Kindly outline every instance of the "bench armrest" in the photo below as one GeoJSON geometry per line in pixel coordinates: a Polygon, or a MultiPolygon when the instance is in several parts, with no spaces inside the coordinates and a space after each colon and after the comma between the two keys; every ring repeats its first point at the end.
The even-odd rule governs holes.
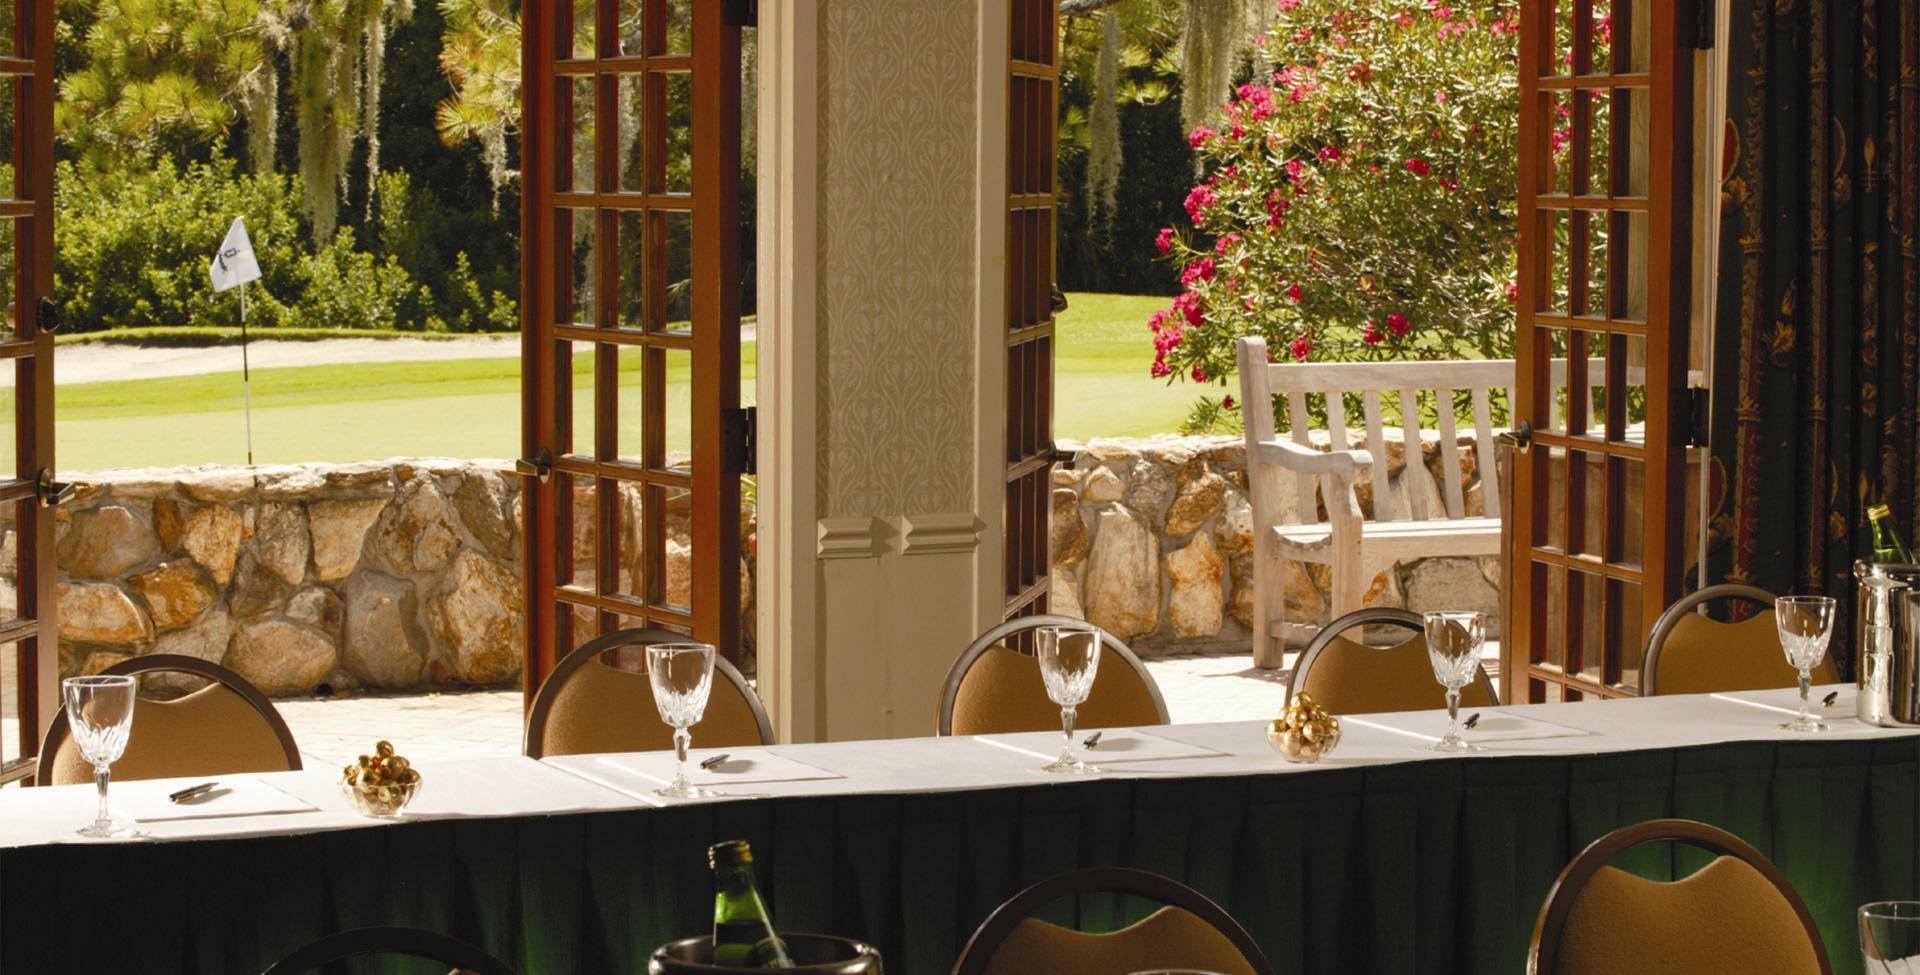
{"type": "Polygon", "coordinates": [[[1298,473],[1310,475],[1334,475],[1350,479],[1356,476],[1360,467],[1371,465],[1372,457],[1367,450],[1322,451],[1313,447],[1286,440],[1274,439],[1254,443],[1255,459],[1261,462],[1274,463],[1298,473]]]}

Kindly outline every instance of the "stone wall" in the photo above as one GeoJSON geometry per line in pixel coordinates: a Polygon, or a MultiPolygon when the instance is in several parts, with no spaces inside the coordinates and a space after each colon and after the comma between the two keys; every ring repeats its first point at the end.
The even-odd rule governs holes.
{"type": "MultiPolygon", "coordinates": [[[[1165,653],[1228,649],[1246,653],[1252,641],[1252,513],[1248,500],[1244,440],[1239,437],[1162,437],[1141,440],[1095,440],[1083,446],[1076,466],[1056,468],[1052,501],[1053,605],[1057,611],[1089,619],[1144,651],[1165,653]]],[[[1366,597],[1367,604],[1426,609],[1480,609],[1497,618],[1499,562],[1496,558],[1432,558],[1398,564],[1374,577],[1366,597]]],[[[1289,563],[1284,583],[1289,620],[1323,625],[1329,618],[1330,576],[1325,567],[1289,563]]],[[[1408,490],[1421,490],[1437,506],[1438,442],[1423,443],[1422,464],[1407,468],[1397,431],[1390,431],[1389,492],[1396,510],[1405,506],[1408,490]]],[[[1462,438],[1462,465],[1468,473],[1467,514],[1478,515],[1483,509],[1471,439],[1462,438]]],[[[1370,482],[1360,485],[1362,510],[1371,512],[1374,501],[1370,482]]],[[[1282,503],[1295,503],[1290,490],[1282,503]]]]}
{"type": "MultiPolygon", "coordinates": [[[[500,462],[429,459],[280,467],[135,470],[78,476],[76,497],[56,510],[62,674],[94,672],[136,653],[179,653],[223,663],[274,696],[309,694],[319,686],[397,690],[441,686],[513,687],[520,679],[524,654],[519,480],[500,462]]],[[[668,501],[666,596],[686,598],[685,514],[668,501]]],[[[750,594],[751,560],[743,568],[743,589],[750,594]]],[[[589,538],[575,540],[576,551],[595,551],[589,538]]],[[[591,515],[591,501],[576,498],[576,510],[591,515]]],[[[587,516],[576,530],[592,533],[587,516]]],[[[639,504],[634,491],[622,501],[639,504]]]]}

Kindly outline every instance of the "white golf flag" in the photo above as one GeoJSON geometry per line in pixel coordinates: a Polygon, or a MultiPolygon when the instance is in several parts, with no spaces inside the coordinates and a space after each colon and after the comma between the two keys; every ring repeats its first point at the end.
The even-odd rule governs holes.
{"type": "Polygon", "coordinates": [[[211,265],[209,271],[214,291],[220,292],[241,284],[260,279],[261,273],[243,219],[236,216],[211,265]]]}

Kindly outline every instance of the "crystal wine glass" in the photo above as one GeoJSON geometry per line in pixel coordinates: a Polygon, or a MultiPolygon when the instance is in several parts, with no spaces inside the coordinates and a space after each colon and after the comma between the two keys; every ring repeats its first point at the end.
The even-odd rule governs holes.
{"type": "Polygon", "coordinates": [[[96,817],[91,824],[78,830],[79,835],[91,838],[125,837],[142,835],[141,831],[112,817],[109,811],[108,796],[111,764],[122,756],[128,743],[135,705],[137,685],[133,675],[70,677],[63,681],[63,693],[71,734],[83,757],[94,766],[98,801],[96,817]]]}
{"type": "Polygon", "coordinates": [[[647,646],[647,667],[655,701],[662,721],[673,727],[677,764],[675,778],[670,785],[654,790],[656,795],[672,798],[701,798],[717,794],[693,785],[686,777],[687,760],[691,742],[690,728],[701,720],[710,695],[714,666],[715,649],[711,645],[695,643],[670,643],[647,646]]]}
{"type": "Polygon", "coordinates": [[[1423,618],[1426,643],[1435,679],[1445,687],[1450,726],[1446,736],[1428,748],[1435,751],[1453,753],[1480,751],[1479,747],[1467,742],[1461,735],[1462,727],[1458,714],[1461,689],[1473,680],[1478,670],[1485,639],[1485,614],[1477,611],[1436,611],[1425,613],[1423,618]]]}
{"type": "Polygon", "coordinates": [[[1864,904],[1858,910],[1863,969],[1870,975],[1920,975],[1920,901],[1885,901],[1864,904]]]}
{"type": "Polygon", "coordinates": [[[1044,772],[1066,774],[1084,774],[1097,773],[1103,770],[1080,759],[1074,750],[1075,711],[1088,697],[1098,669],[1101,647],[1100,631],[1090,625],[1074,625],[1043,626],[1035,629],[1036,653],[1045,687],[1050,699],[1060,707],[1064,737],[1063,751],[1058,759],[1038,769],[1044,772]]]}
{"type": "Polygon", "coordinates": [[[1783,650],[1789,664],[1798,670],[1800,702],[1798,716],[1778,727],[1784,730],[1807,733],[1828,731],[1830,727],[1810,714],[1811,672],[1824,658],[1831,635],[1837,607],[1835,598],[1824,596],[1782,596],[1775,600],[1776,623],[1783,650]]]}

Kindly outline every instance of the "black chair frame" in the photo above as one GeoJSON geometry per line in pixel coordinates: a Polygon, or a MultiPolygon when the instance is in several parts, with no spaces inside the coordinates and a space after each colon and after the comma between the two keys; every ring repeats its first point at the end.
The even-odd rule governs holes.
{"type": "MultiPolygon", "coordinates": [[[[1290,702],[1296,687],[1303,686],[1306,674],[1338,637],[1355,628],[1370,625],[1387,625],[1409,630],[1416,634],[1424,633],[1424,620],[1420,615],[1408,610],[1389,607],[1371,607],[1354,611],[1332,621],[1318,633],[1302,652],[1287,678],[1283,706],[1290,702]]],[[[1500,706],[1501,699],[1483,663],[1476,666],[1474,682],[1485,694],[1491,706],[1500,706]]]]}
{"type": "MultiPolygon", "coordinates": [[[[964,677],[987,650],[1006,641],[1009,637],[1047,626],[1064,626],[1087,627],[1092,625],[1085,620],[1054,614],[1037,614],[1004,622],[992,627],[969,644],[951,666],[944,680],[937,706],[936,721],[937,734],[944,737],[952,734],[953,713],[964,677]]],[[[1099,627],[1093,627],[1100,635],[1103,645],[1124,660],[1146,685],[1158,716],[1158,723],[1163,725],[1171,723],[1168,709],[1161,691],[1142,661],[1123,641],[1099,627]]]]}
{"type": "MultiPolygon", "coordinates": [[[[124,660],[101,671],[102,676],[140,675],[158,672],[185,673],[223,685],[243,698],[272,728],[286,756],[289,770],[301,770],[303,766],[297,745],[289,727],[268,698],[249,681],[224,666],[191,656],[172,654],[149,654],[124,660]]],[[[64,704],[56,713],[49,726],[38,753],[37,785],[53,785],[53,758],[71,735],[68,715],[64,704]]]]}
{"type": "MultiPolygon", "coordinates": [[[[544,756],[542,737],[560,687],[584,666],[611,650],[671,643],[685,643],[693,641],[688,635],[657,628],[626,628],[596,637],[561,658],[534,696],[526,721],[522,752],[528,757],[538,759],[544,756]]],[[[715,654],[715,677],[729,682],[741,692],[751,707],[762,745],[775,744],[775,733],[769,716],[760,700],[739,670],[722,656],[715,654]]]]}
{"type": "Polygon", "coordinates": [[[441,933],[414,928],[381,926],[352,929],[331,935],[298,949],[266,969],[263,975],[301,975],[337,961],[368,954],[393,954],[409,956],[484,975],[518,975],[515,969],[471,944],[441,933]]]}
{"type": "Polygon", "coordinates": [[[1162,875],[1138,869],[1110,867],[1074,871],[1045,880],[1024,889],[992,912],[966,943],[951,975],[983,975],[1002,944],[1020,923],[1048,904],[1066,897],[1095,893],[1116,893],[1134,895],[1188,911],[1224,935],[1258,975],[1274,975],[1274,970],[1250,934],[1222,907],[1193,888],[1162,875]]]}

